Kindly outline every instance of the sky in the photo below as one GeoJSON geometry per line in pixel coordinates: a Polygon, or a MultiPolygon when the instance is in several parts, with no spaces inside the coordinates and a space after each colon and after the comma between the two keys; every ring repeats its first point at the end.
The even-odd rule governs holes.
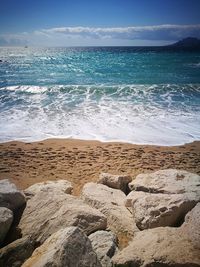
{"type": "Polygon", "coordinates": [[[172,43],[186,37],[196,37],[200,38],[200,0],[97,0],[1,0],[0,5],[0,46],[18,46],[22,45],[39,46],[67,46],[120,45],[163,45],[172,43]]]}

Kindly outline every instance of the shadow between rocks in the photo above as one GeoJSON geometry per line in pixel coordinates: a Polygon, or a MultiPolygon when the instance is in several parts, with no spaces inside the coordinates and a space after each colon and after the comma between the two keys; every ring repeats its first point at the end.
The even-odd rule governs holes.
{"type": "Polygon", "coordinates": [[[21,230],[18,226],[23,213],[26,206],[26,202],[24,205],[19,208],[15,211],[12,213],[14,213],[14,217],[13,222],[6,236],[2,245],[2,247],[3,247],[22,237],[21,230]]]}

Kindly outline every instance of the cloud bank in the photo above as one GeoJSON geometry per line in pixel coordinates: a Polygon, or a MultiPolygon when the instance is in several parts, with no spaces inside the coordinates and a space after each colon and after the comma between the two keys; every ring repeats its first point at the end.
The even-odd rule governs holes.
{"type": "Polygon", "coordinates": [[[172,40],[175,38],[180,38],[184,36],[189,34],[196,35],[200,36],[200,24],[198,25],[168,25],[148,26],[126,27],[108,28],[104,28],[82,27],[67,27],[53,28],[40,31],[48,34],[63,34],[67,35],[72,36],[76,35],[84,37],[102,38],[125,39],[133,40],[136,39],[143,39],[160,40],[164,39],[165,40],[172,40]]]}
{"type": "Polygon", "coordinates": [[[45,29],[38,30],[30,33],[8,34],[0,35],[0,45],[20,45],[24,44],[37,45],[48,45],[51,41],[53,45],[61,45],[66,44],[66,40],[70,45],[77,42],[81,45],[90,44],[91,41],[102,44],[102,42],[106,44],[111,40],[114,42],[117,40],[121,40],[122,43],[128,41],[134,45],[134,40],[141,40],[166,42],[175,41],[189,36],[194,37],[200,38],[200,24],[194,25],[174,25],[166,24],[168,25],[144,26],[118,27],[109,27],[105,28],[97,27],[61,27],[45,29]]]}

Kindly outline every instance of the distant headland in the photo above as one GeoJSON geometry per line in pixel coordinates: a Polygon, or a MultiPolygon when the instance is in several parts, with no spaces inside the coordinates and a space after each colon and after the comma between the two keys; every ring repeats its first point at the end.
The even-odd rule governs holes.
{"type": "Polygon", "coordinates": [[[182,48],[180,47],[187,48],[200,48],[200,39],[192,37],[189,37],[185,38],[169,46],[173,47],[182,48]]]}
{"type": "Polygon", "coordinates": [[[200,39],[193,37],[188,37],[168,45],[154,46],[146,46],[140,47],[142,46],[132,47],[138,51],[142,51],[147,52],[151,51],[156,52],[165,52],[163,51],[170,52],[177,52],[181,51],[190,52],[200,52],[200,39]]]}

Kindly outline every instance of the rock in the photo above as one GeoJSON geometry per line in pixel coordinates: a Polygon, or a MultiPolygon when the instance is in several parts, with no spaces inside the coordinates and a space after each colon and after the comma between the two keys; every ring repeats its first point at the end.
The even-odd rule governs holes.
{"type": "Polygon", "coordinates": [[[200,225],[199,223],[200,219],[200,202],[185,216],[185,221],[182,226],[178,228],[166,227],[159,227],[154,229],[150,229],[139,232],[134,236],[131,243],[124,249],[115,255],[112,259],[114,266],[136,266],[149,267],[166,266],[173,267],[177,266],[190,267],[195,267],[200,266],[200,225]]]}
{"type": "Polygon", "coordinates": [[[11,210],[13,211],[24,205],[26,202],[24,194],[19,190],[16,188],[15,184],[11,183],[8,179],[3,179],[5,180],[0,180],[0,207],[6,207],[11,210]]]}
{"type": "Polygon", "coordinates": [[[62,192],[62,193],[71,194],[73,188],[70,181],[65,180],[58,180],[54,181],[47,181],[35,184],[29,187],[24,191],[26,196],[31,197],[38,193],[42,191],[42,192],[46,193],[44,192],[54,191],[54,190],[62,192]]]}
{"type": "Polygon", "coordinates": [[[97,231],[89,236],[89,238],[91,242],[93,250],[95,251],[100,262],[102,266],[103,267],[112,267],[112,264],[111,259],[118,250],[117,243],[117,239],[116,235],[111,232],[105,231],[97,231]]]}
{"type": "Polygon", "coordinates": [[[20,222],[19,226],[24,237],[29,235],[35,240],[42,243],[52,234],[61,229],[70,226],[77,226],[83,230],[87,235],[95,231],[105,229],[107,224],[106,218],[101,212],[97,210],[92,208],[81,200],[75,197],[61,192],[55,191],[49,191],[45,192],[45,193],[41,191],[34,196],[28,201],[20,222]]]}
{"type": "Polygon", "coordinates": [[[190,173],[186,171],[177,170],[173,169],[169,169],[165,170],[162,170],[147,174],[139,174],[130,184],[129,182],[129,187],[131,190],[148,192],[151,193],[156,193],[177,194],[184,194],[182,193],[192,194],[196,196],[196,200],[200,202],[200,176],[196,174],[190,173]]]}
{"type": "Polygon", "coordinates": [[[139,196],[140,196],[141,192],[139,191],[140,192],[136,191],[131,191],[126,197],[124,203],[127,208],[132,208],[133,204],[133,201],[134,203],[136,197],[139,196]]]}
{"type": "Polygon", "coordinates": [[[0,250],[0,266],[13,267],[20,267],[24,262],[26,260],[31,256],[35,248],[34,245],[35,245],[33,241],[31,241],[31,239],[27,237],[25,237],[17,240],[4,247],[1,249],[0,250]]]}
{"type": "Polygon", "coordinates": [[[134,234],[138,229],[135,224],[134,219],[131,213],[127,209],[124,205],[124,203],[126,196],[121,190],[113,189],[101,184],[88,183],[84,185],[81,195],[81,198],[88,204],[95,208],[99,209],[107,218],[108,225],[111,230],[117,234],[120,232],[126,232],[131,235],[135,235],[134,234]]]}
{"type": "Polygon", "coordinates": [[[92,248],[91,243],[86,235],[77,227],[68,227],[70,228],[61,229],[48,238],[40,247],[35,250],[31,258],[28,259],[21,267],[45,267],[49,266],[56,267],[60,267],[64,266],[69,267],[102,267],[98,260],[96,254],[92,248]]]}
{"type": "Polygon", "coordinates": [[[183,234],[186,234],[188,238],[196,248],[200,249],[200,203],[199,203],[186,215],[184,224],[181,226],[181,230],[183,234]]]}
{"type": "Polygon", "coordinates": [[[125,193],[127,193],[128,187],[128,182],[129,184],[132,180],[131,176],[123,175],[114,175],[107,173],[101,173],[99,177],[98,183],[106,185],[109,187],[116,189],[120,189],[121,190],[125,193]]]}
{"type": "Polygon", "coordinates": [[[200,199],[200,176],[184,171],[170,169],[155,172],[150,174],[139,174],[129,185],[130,189],[134,190],[127,197],[125,203],[125,207],[131,207],[134,215],[137,226],[142,230],[144,229],[162,226],[175,226],[179,225],[186,215],[196,204],[200,199]]]}
{"type": "Polygon", "coordinates": [[[185,235],[181,234],[180,229],[169,227],[159,227],[157,228],[145,230],[136,234],[131,243],[124,249],[115,255],[112,259],[113,263],[115,267],[120,266],[130,266],[155,267],[159,266],[172,267],[195,267],[200,266],[200,256],[199,249],[195,248],[191,242],[185,235]]]}
{"type": "Polygon", "coordinates": [[[3,207],[0,207],[0,244],[2,243],[8,232],[13,221],[13,212],[7,208],[3,207]]]}
{"type": "Polygon", "coordinates": [[[181,194],[163,194],[159,193],[155,194],[151,193],[137,191],[133,191],[126,197],[125,205],[132,208],[132,212],[134,216],[137,227],[141,230],[163,226],[176,226],[180,224],[183,220],[188,211],[190,211],[196,204],[195,200],[187,198],[187,195],[181,194]]]}

